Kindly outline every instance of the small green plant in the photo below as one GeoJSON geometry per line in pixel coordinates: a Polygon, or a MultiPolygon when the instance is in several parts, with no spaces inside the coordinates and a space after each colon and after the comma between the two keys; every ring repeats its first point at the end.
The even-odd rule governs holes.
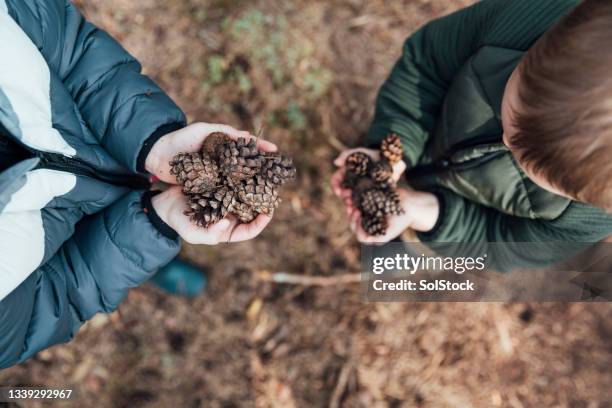
{"type": "Polygon", "coordinates": [[[290,128],[294,130],[302,130],[306,127],[307,123],[307,119],[303,112],[301,107],[297,103],[292,101],[288,105],[285,113],[286,117],[288,123],[290,128]]]}
{"type": "Polygon", "coordinates": [[[223,81],[227,67],[227,63],[223,57],[218,55],[214,55],[209,57],[207,62],[208,72],[208,82],[213,85],[219,84],[223,81]]]}
{"type": "Polygon", "coordinates": [[[216,54],[209,57],[206,64],[206,75],[201,88],[206,90],[208,99],[218,90],[226,94],[228,89],[235,89],[233,95],[249,95],[253,89],[261,89],[260,85],[262,69],[270,84],[263,89],[272,88],[288,101],[282,107],[266,114],[275,121],[284,123],[293,130],[303,130],[307,127],[309,107],[326,94],[333,79],[332,73],[317,59],[315,46],[306,35],[288,21],[284,15],[267,14],[256,8],[248,8],[233,16],[227,17],[221,23],[221,34],[226,43],[227,55],[216,54]],[[257,80],[252,76],[258,74],[257,80]]]}

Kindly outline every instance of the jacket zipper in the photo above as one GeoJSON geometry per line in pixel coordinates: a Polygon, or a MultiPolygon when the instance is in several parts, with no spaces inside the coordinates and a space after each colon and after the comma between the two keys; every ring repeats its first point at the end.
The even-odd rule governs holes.
{"type": "Polygon", "coordinates": [[[406,178],[422,177],[427,175],[438,174],[452,170],[462,171],[470,169],[486,163],[507,153],[505,151],[501,151],[489,153],[477,158],[458,163],[452,162],[452,157],[459,151],[464,149],[477,147],[483,144],[499,142],[499,135],[487,135],[452,146],[443,157],[432,163],[416,166],[406,171],[406,178]]]}
{"type": "Polygon", "coordinates": [[[446,171],[454,170],[461,171],[467,170],[479,166],[506,154],[503,150],[499,152],[495,152],[489,153],[481,157],[458,163],[453,162],[450,156],[447,156],[433,163],[417,166],[406,171],[406,176],[409,178],[420,177],[432,174],[440,174],[446,171]]]}
{"type": "Polygon", "coordinates": [[[35,151],[27,147],[33,154],[40,159],[40,164],[36,168],[42,168],[61,171],[66,171],[77,175],[81,175],[100,180],[107,183],[139,190],[142,189],[149,189],[150,183],[146,178],[136,175],[132,176],[126,175],[118,175],[106,174],[95,171],[92,167],[80,159],[76,158],[68,158],[60,154],[35,151]]]}
{"type": "Polygon", "coordinates": [[[69,158],[57,153],[42,152],[32,148],[24,143],[19,139],[12,136],[0,122],[0,140],[4,137],[10,138],[28,152],[33,157],[39,158],[40,162],[37,168],[43,168],[61,171],[66,171],[78,175],[85,176],[118,186],[127,187],[133,189],[149,189],[151,184],[145,177],[136,175],[120,175],[106,174],[98,172],[92,167],[80,159],[76,158],[69,158]]]}

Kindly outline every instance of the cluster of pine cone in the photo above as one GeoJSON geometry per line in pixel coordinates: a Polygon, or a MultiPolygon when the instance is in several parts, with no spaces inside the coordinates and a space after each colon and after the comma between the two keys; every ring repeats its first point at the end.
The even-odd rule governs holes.
{"type": "Polygon", "coordinates": [[[230,214],[234,215],[243,223],[248,223],[255,219],[258,214],[271,214],[280,202],[278,187],[295,178],[296,171],[291,159],[276,153],[261,152],[257,149],[255,140],[242,138],[234,140],[224,133],[213,133],[206,138],[201,151],[192,153],[178,153],[170,163],[171,174],[175,175],[188,199],[189,207],[185,213],[198,226],[207,228],[230,214]]]}
{"type": "Polygon", "coordinates": [[[388,216],[403,214],[403,210],[396,189],[396,185],[393,179],[393,165],[403,159],[403,149],[401,141],[397,135],[391,134],[384,138],[380,146],[381,160],[377,162],[364,152],[355,152],[346,159],[343,186],[352,190],[352,197],[353,205],[361,212],[361,223],[363,228],[369,235],[376,236],[384,235],[388,227],[388,216]]]}

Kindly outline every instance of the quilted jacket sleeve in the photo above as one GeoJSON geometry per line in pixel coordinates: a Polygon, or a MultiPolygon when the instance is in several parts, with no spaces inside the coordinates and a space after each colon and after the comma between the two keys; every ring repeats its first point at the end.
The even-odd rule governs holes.
{"type": "Polygon", "coordinates": [[[486,45],[499,46],[519,50],[526,50],[560,17],[577,5],[577,0],[484,0],[449,15],[428,23],[411,36],[405,43],[402,56],[397,62],[388,78],[381,88],[377,100],[375,117],[368,134],[367,145],[378,146],[382,138],[392,132],[398,134],[402,139],[409,164],[416,165],[436,124],[436,120],[448,89],[457,72],[478,49],[486,45]]]}
{"type": "Polygon", "coordinates": [[[141,65],[116,41],[109,35],[84,19],[75,6],[69,0],[0,0],[6,2],[10,14],[37,46],[46,60],[51,70],[61,78],[76,104],[82,117],[104,147],[117,160],[134,172],[143,172],[142,160],[154,142],[160,137],[185,125],[185,116],[173,101],[149,78],[141,73],[141,65]]]}
{"type": "Polygon", "coordinates": [[[491,14],[496,11],[499,0],[486,0],[473,6],[428,23],[406,40],[401,58],[397,62],[388,78],[380,89],[377,100],[375,117],[369,131],[367,145],[378,146],[381,139],[391,132],[397,134],[402,140],[409,165],[416,165],[435,126],[437,116],[453,77],[465,62],[482,44],[482,39],[491,21],[491,14]]]}
{"type": "MultiPolygon", "coordinates": [[[[493,267],[501,271],[513,270],[519,267],[537,267],[549,264],[548,259],[567,260],[573,255],[571,251],[579,251],[604,239],[612,233],[612,218],[602,210],[577,202],[572,202],[562,215],[554,220],[534,220],[511,216],[473,202],[445,189],[435,191],[441,206],[440,215],[436,226],[430,232],[417,234],[423,243],[437,243],[434,248],[443,248],[438,243],[465,243],[477,253],[488,253],[493,267]],[[539,243],[534,248],[535,253],[526,255],[524,243],[539,243]],[[490,243],[504,243],[504,245],[490,245],[490,243]]],[[[445,254],[449,256],[465,256],[460,245],[451,245],[445,254]]]]}
{"type": "Polygon", "coordinates": [[[15,290],[0,302],[0,369],[22,362],[39,351],[52,345],[70,340],[82,324],[98,312],[110,312],[117,308],[130,289],[143,283],[159,268],[176,256],[179,250],[179,240],[171,240],[163,236],[152,226],[142,208],[140,192],[134,192],[125,196],[102,212],[85,218],[77,224],[75,234],[69,239],[52,259],[34,273],[15,290]],[[134,239],[133,230],[143,231],[134,239]]]}

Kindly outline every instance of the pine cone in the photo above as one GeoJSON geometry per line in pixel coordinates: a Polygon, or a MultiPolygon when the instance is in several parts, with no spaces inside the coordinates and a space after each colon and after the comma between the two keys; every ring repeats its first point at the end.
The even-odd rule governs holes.
{"type": "Polygon", "coordinates": [[[401,203],[398,193],[395,189],[386,190],[387,200],[386,208],[388,209],[388,214],[393,215],[399,215],[404,214],[404,210],[401,203]]]}
{"type": "Polygon", "coordinates": [[[264,163],[260,172],[260,176],[266,180],[266,182],[270,182],[275,186],[281,186],[286,183],[294,180],[296,176],[296,170],[291,159],[277,154],[269,153],[263,155],[264,163]]]}
{"type": "Polygon", "coordinates": [[[372,162],[372,160],[370,156],[362,152],[355,152],[348,156],[345,162],[346,172],[354,174],[359,176],[363,176],[367,175],[370,166],[372,162]]]}
{"type": "Polygon", "coordinates": [[[185,213],[198,225],[202,227],[207,228],[211,225],[217,222],[231,212],[234,201],[235,193],[226,186],[224,186],[213,191],[209,191],[201,194],[194,194],[189,196],[188,204],[189,208],[185,213]]]}
{"type": "Polygon", "coordinates": [[[171,162],[171,173],[176,175],[178,182],[183,185],[183,192],[188,196],[188,208],[185,212],[196,225],[207,228],[230,214],[234,215],[243,223],[251,222],[260,213],[271,214],[280,202],[277,188],[295,178],[296,170],[291,160],[276,153],[259,152],[255,140],[242,138],[234,140],[224,133],[213,133],[206,138],[200,153],[180,153],[171,162]]]}
{"type": "Polygon", "coordinates": [[[176,176],[178,182],[183,185],[183,192],[186,194],[198,194],[213,189],[219,182],[219,169],[215,162],[207,154],[197,153],[182,153],[175,156],[170,163],[170,173],[176,176]]]}
{"type": "Polygon", "coordinates": [[[381,216],[392,215],[397,215],[403,212],[397,195],[394,191],[377,188],[373,188],[363,192],[360,196],[356,204],[362,215],[381,216]]]}
{"type": "Polygon", "coordinates": [[[239,187],[238,186],[237,196],[241,202],[250,206],[257,213],[271,214],[278,205],[280,201],[278,194],[272,182],[261,177],[256,177],[256,178],[248,180],[239,187]]]}
{"type": "Polygon", "coordinates": [[[254,177],[260,171],[263,164],[263,157],[258,151],[254,138],[247,142],[245,138],[239,138],[237,141],[231,140],[224,145],[220,150],[219,161],[219,165],[223,173],[234,183],[254,177]]]}
{"type": "Polygon", "coordinates": [[[222,213],[221,205],[217,200],[196,195],[194,195],[189,198],[188,203],[189,209],[185,211],[185,215],[189,216],[192,222],[203,228],[207,228],[223,218],[222,213]]]}
{"type": "Polygon", "coordinates": [[[372,160],[370,156],[362,152],[355,152],[348,156],[345,162],[345,176],[342,185],[345,188],[352,189],[360,178],[367,175],[372,163],[372,160]]]}
{"type": "Polygon", "coordinates": [[[382,187],[388,188],[394,185],[393,176],[393,169],[391,165],[385,159],[384,161],[380,161],[373,164],[370,169],[369,176],[377,183],[382,187]]]}
{"type": "Polygon", "coordinates": [[[232,141],[231,137],[224,133],[218,132],[214,132],[205,138],[205,140],[202,146],[202,152],[206,153],[216,161],[218,161],[221,156],[226,145],[227,144],[232,141]]]}
{"type": "Polygon", "coordinates": [[[384,216],[377,216],[373,217],[362,217],[361,224],[365,232],[372,236],[381,236],[386,234],[388,227],[388,219],[384,216]]]}
{"type": "Polygon", "coordinates": [[[380,189],[373,188],[365,191],[360,196],[357,204],[360,211],[364,216],[369,215],[374,216],[376,215],[381,216],[386,215],[386,204],[387,200],[384,191],[380,189]]]}
{"type": "Polygon", "coordinates": [[[390,134],[382,140],[380,149],[382,156],[392,164],[399,162],[403,157],[403,147],[400,138],[395,134],[390,134]]]}
{"type": "Polygon", "coordinates": [[[247,204],[239,202],[235,202],[233,206],[232,213],[237,216],[241,223],[248,223],[254,220],[257,215],[253,208],[247,204]]]}
{"type": "Polygon", "coordinates": [[[380,216],[387,215],[398,215],[403,214],[404,210],[402,208],[400,200],[395,189],[381,187],[380,184],[369,178],[360,179],[352,192],[353,205],[363,214],[380,216]]]}

